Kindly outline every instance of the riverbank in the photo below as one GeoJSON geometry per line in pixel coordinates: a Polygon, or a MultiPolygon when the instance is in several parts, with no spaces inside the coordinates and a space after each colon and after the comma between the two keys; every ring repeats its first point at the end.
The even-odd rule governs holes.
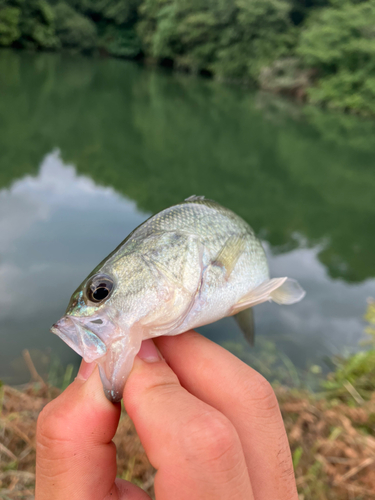
{"type": "MultiPolygon", "coordinates": [[[[367,401],[357,404],[353,398],[346,403],[335,400],[330,401],[312,394],[283,388],[275,388],[280,405],[288,435],[291,448],[300,500],[347,500],[356,499],[367,500],[375,498],[375,394],[367,401]]],[[[34,498],[33,493],[35,481],[35,431],[38,414],[47,403],[59,394],[59,389],[33,382],[20,389],[4,386],[0,390],[0,454],[1,458],[0,477],[0,498],[7,500],[25,499],[30,500],[34,498]]],[[[118,476],[135,482],[153,496],[153,480],[155,472],[145,455],[131,420],[123,410],[119,427],[114,440],[117,446],[118,468],[118,476]]]]}
{"type": "Polygon", "coordinates": [[[121,0],[109,0],[102,2],[82,0],[30,0],[26,2],[3,0],[0,9],[0,46],[38,50],[58,50],[62,48],[88,53],[97,52],[115,57],[150,60],[182,71],[209,76],[224,81],[245,83],[261,89],[292,96],[301,101],[363,115],[375,115],[373,27],[375,22],[375,5],[370,0],[348,0],[344,2],[313,0],[306,2],[294,0],[253,0],[248,2],[228,0],[218,3],[202,0],[190,4],[182,3],[177,0],[132,0],[125,3],[121,0]]]}

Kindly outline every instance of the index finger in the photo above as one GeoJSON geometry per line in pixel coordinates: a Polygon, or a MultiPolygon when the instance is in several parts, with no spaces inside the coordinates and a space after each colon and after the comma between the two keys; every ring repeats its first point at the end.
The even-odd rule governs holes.
{"type": "Polygon", "coordinates": [[[88,365],[83,361],[77,378],[64,392],[45,407],[39,416],[37,427],[36,500],[97,500],[126,498],[130,500],[149,500],[149,496],[136,486],[124,481],[116,480],[116,449],[112,439],[115,433],[120,415],[120,405],[111,404],[105,397],[97,368],[89,375],[95,365],[88,365]]]}
{"type": "Polygon", "coordinates": [[[272,498],[280,500],[293,500],[298,499],[290,450],[281,414],[275,394],[270,384],[257,372],[220,346],[214,343],[195,332],[191,331],[174,337],[160,337],[155,339],[155,343],[178,378],[182,386],[198,398],[221,412],[232,422],[241,440],[253,490],[255,500],[268,500],[272,498]]]}

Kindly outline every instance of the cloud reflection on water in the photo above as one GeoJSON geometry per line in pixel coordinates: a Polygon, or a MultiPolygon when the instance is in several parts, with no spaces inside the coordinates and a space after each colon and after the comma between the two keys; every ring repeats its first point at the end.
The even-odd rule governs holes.
{"type": "MultiPolygon", "coordinates": [[[[45,156],[36,177],[27,176],[14,182],[11,187],[0,191],[0,279],[5,289],[0,310],[0,334],[2,347],[0,354],[0,378],[9,378],[11,361],[19,355],[24,348],[52,349],[60,354],[64,361],[76,358],[75,354],[49,332],[50,325],[62,314],[72,292],[92,269],[125,238],[130,231],[151,214],[139,212],[134,202],[117,193],[113,188],[97,185],[89,177],[77,174],[74,166],[64,164],[57,150],[45,156]]],[[[322,356],[340,352],[345,348],[355,348],[363,329],[363,316],[366,299],[374,288],[375,280],[369,279],[359,284],[349,284],[340,279],[333,280],[317,257],[320,248],[300,248],[281,254],[273,255],[269,245],[265,242],[272,276],[289,276],[298,279],[308,294],[302,303],[289,307],[280,307],[274,304],[264,304],[256,308],[256,322],[258,335],[268,335],[298,365],[302,366],[307,362],[319,362],[322,356]]],[[[202,328],[207,335],[217,340],[229,339],[239,334],[233,320],[225,319],[217,324],[202,328]]],[[[12,381],[23,382],[24,373],[12,381]]]]}

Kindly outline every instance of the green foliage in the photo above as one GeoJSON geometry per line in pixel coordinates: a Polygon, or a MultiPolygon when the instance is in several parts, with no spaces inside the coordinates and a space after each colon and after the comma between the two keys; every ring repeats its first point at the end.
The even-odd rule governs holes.
{"type": "Polygon", "coordinates": [[[347,359],[343,359],[339,358],[335,359],[336,369],[334,373],[322,385],[326,392],[327,397],[331,399],[339,399],[347,402],[350,401],[359,403],[363,400],[369,400],[375,389],[375,349],[370,350],[357,353],[347,359]]]}
{"type": "Polygon", "coordinates": [[[257,82],[262,68],[277,59],[288,56],[296,42],[295,32],[290,19],[291,3],[286,0],[237,0],[236,4],[237,8],[236,25],[226,30],[223,39],[228,41],[218,52],[217,61],[214,66],[219,76],[229,77],[238,75],[231,73],[231,60],[241,64],[245,69],[244,75],[240,75],[246,79],[257,82]],[[238,42],[234,45],[236,49],[232,51],[232,41],[234,35],[238,37],[238,42]]]}
{"type": "Polygon", "coordinates": [[[113,56],[134,58],[139,56],[141,49],[140,41],[135,31],[134,25],[138,18],[137,10],[140,0],[65,0],[4,0],[0,0],[0,46],[12,46],[30,48],[55,49],[61,47],[71,48],[83,51],[91,51],[99,47],[113,56]]]}
{"type": "Polygon", "coordinates": [[[78,48],[84,50],[91,50],[96,46],[97,38],[96,26],[91,20],[74,10],[71,6],[64,2],[59,2],[54,8],[56,32],[62,46],[72,48],[78,48]]]}
{"type": "Polygon", "coordinates": [[[47,377],[46,376],[48,385],[55,387],[58,387],[61,391],[65,390],[68,385],[73,381],[77,373],[77,368],[70,364],[64,365],[61,361],[57,356],[52,356],[49,360],[49,367],[47,377]]]}
{"type": "Polygon", "coordinates": [[[21,12],[19,8],[15,7],[6,7],[0,10],[0,46],[9,46],[20,37],[20,31],[18,25],[21,12]]]}
{"type": "Polygon", "coordinates": [[[360,404],[364,401],[368,401],[372,396],[375,390],[375,301],[371,301],[368,306],[368,309],[365,317],[370,324],[366,330],[371,338],[365,343],[370,344],[370,349],[365,351],[361,351],[345,359],[341,358],[335,358],[334,361],[336,368],[334,372],[330,374],[327,380],[322,383],[326,396],[331,399],[337,399],[354,404],[354,402],[360,404]]]}
{"type": "Polygon", "coordinates": [[[26,48],[38,48],[53,49],[58,46],[58,40],[55,34],[53,10],[46,0],[25,0],[20,3],[21,9],[21,13],[19,25],[21,36],[17,41],[17,44],[26,48]]]}
{"type": "Polygon", "coordinates": [[[366,75],[364,71],[360,71],[353,73],[346,70],[340,70],[337,74],[323,78],[319,81],[317,87],[308,90],[311,104],[324,104],[331,108],[360,112],[365,115],[375,114],[375,76],[366,75]]]}
{"type": "Polygon", "coordinates": [[[134,58],[138,57],[141,51],[141,45],[134,26],[138,18],[137,9],[141,0],[70,0],[70,5],[78,12],[81,19],[86,19],[91,25],[95,24],[98,32],[98,38],[95,45],[109,54],[116,57],[134,58]]]}
{"type": "Polygon", "coordinates": [[[330,0],[292,0],[292,4],[291,17],[292,21],[295,25],[299,25],[304,22],[307,17],[312,9],[318,7],[326,6],[330,4],[330,0]]]}
{"type": "Polygon", "coordinates": [[[300,461],[303,454],[303,448],[300,446],[298,446],[294,451],[292,456],[293,464],[294,469],[296,469],[300,461]]]}
{"type": "Polygon", "coordinates": [[[371,344],[375,347],[375,300],[373,299],[369,301],[369,303],[368,308],[365,317],[368,323],[368,327],[366,329],[366,333],[370,336],[371,340],[371,344]]]}
{"type": "Polygon", "coordinates": [[[69,2],[75,9],[99,23],[104,21],[107,23],[113,23],[117,25],[133,25],[137,18],[137,10],[141,0],[70,0],[69,2]]]}
{"type": "Polygon", "coordinates": [[[223,0],[219,3],[208,0],[197,0],[187,3],[176,0],[145,0],[139,9],[141,19],[138,25],[138,32],[143,44],[144,52],[157,59],[171,58],[177,66],[194,71],[208,70],[220,78],[256,81],[263,65],[277,58],[287,54],[296,41],[290,15],[291,3],[287,0],[223,0]]]}
{"type": "Polygon", "coordinates": [[[316,87],[309,89],[308,93],[312,103],[325,104],[333,108],[359,111],[365,114],[375,114],[375,3],[367,1],[359,3],[344,2],[333,2],[333,7],[322,9],[312,14],[301,34],[301,38],[297,51],[303,62],[307,66],[316,68],[319,76],[316,87]]]}
{"type": "Polygon", "coordinates": [[[99,41],[99,47],[103,48],[109,54],[116,57],[135,58],[139,56],[141,52],[141,43],[137,34],[133,28],[120,27],[116,25],[113,24],[107,25],[103,31],[99,41]]]}
{"type": "Polygon", "coordinates": [[[309,467],[307,472],[304,476],[304,480],[302,484],[299,488],[300,495],[302,499],[319,500],[323,499],[326,500],[336,500],[337,496],[331,496],[331,487],[327,481],[327,477],[325,473],[322,461],[318,460],[314,460],[316,461],[309,467]]]}
{"type": "Polygon", "coordinates": [[[58,41],[55,35],[54,24],[54,18],[52,8],[46,0],[2,0],[0,3],[0,46],[7,46],[16,45],[20,47],[53,49],[58,46],[58,41]]]}
{"type": "Polygon", "coordinates": [[[140,7],[140,20],[138,24],[138,31],[145,54],[160,60],[168,58],[174,60],[177,67],[198,71],[208,66],[212,59],[217,39],[217,32],[218,26],[214,10],[208,12],[206,0],[187,3],[171,0],[145,0],[140,7]]]}

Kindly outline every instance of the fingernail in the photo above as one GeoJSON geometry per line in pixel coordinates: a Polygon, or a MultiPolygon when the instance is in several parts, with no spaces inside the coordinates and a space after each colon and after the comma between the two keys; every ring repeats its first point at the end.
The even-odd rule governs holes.
{"type": "Polygon", "coordinates": [[[138,354],[138,357],[144,361],[150,363],[156,362],[161,360],[161,357],[152,339],[147,339],[149,340],[144,340],[141,345],[141,348],[138,354]]]}
{"type": "Polygon", "coordinates": [[[82,380],[87,380],[93,372],[96,366],[96,362],[88,363],[84,361],[86,360],[82,359],[82,361],[76,378],[82,380]]]}

